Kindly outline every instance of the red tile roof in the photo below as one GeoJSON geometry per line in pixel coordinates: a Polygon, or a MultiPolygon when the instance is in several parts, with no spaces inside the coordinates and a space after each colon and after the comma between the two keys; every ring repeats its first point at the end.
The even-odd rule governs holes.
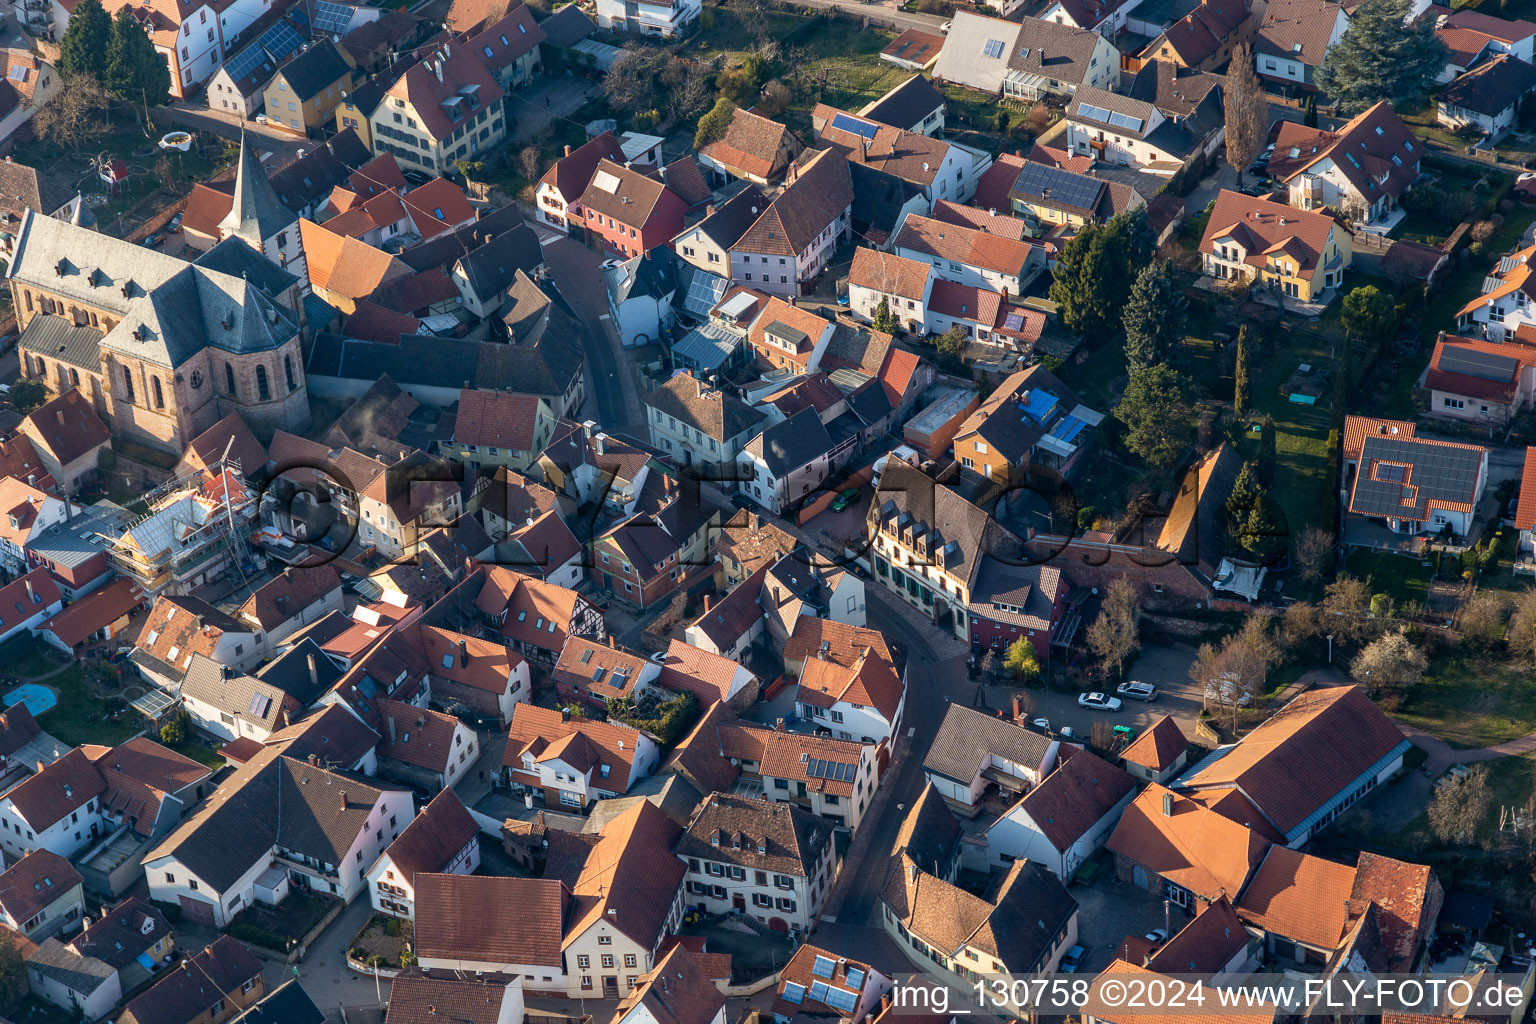
{"type": "Polygon", "coordinates": [[[1230,238],[1244,249],[1246,264],[1261,267],[1266,265],[1268,256],[1285,249],[1295,258],[1302,272],[1308,276],[1318,267],[1334,225],[1332,218],[1323,213],[1295,209],[1284,204],[1223,189],[1218,194],[1199,248],[1202,253],[1214,253],[1216,240],[1230,238]]]}
{"type": "Polygon", "coordinates": [[[729,699],[739,663],[674,638],[669,641],[662,670],[656,681],[656,685],[667,690],[692,693],[703,705],[729,699]]]}
{"type": "Polygon", "coordinates": [[[38,630],[49,630],[67,646],[73,648],[104,627],[124,616],[147,601],[145,593],[131,579],[119,578],[104,586],[98,588],[65,608],[38,626],[38,630]]]}
{"type": "Polygon", "coordinates": [[[1271,844],[1271,839],[1219,814],[1198,802],[1152,783],[1128,806],[1106,846],[1112,851],[1206,900],[1239,893],[1271,844]]]}
{"type": "Polygon", "coordinates": [[[1319,949],[1331,951],[1337,946],[1350,919],[1348,907],[1356,871],[1351,867],[1276,845],[1271,848],[1235,908],[1245,923],[1273,936],[1294,940],[1319,949]]]}
{"type": "Polygon", "coordinates": [[[401,201],[422,238],[427,239],[474,220],[475,212],[462,188],[447,179],[438,177],[419,186],[406,193],[401,201]]]}
{"type": "Polygon", "coordinates": [[[388,847],[384,853],[406,882],[413,882],[417,875],[442,871],[461,850],[478,836],[478,825],[451,787],[444,789],[427,804],[388,847]]]}
{"type": "Polygon", "coordinates": [[[77,388],[72,388],[27,415],[23,429],[44,446],[62,465],[67,466],[96,448],[110,442],[110,433],[88,400],[77,388]]]}
{"type": "Polygon", "coordinates": [[[1124,762],[1140,765],[1148,768],[1155,772],[1161,772],[1172,766],[1180,755],[1188,750],[1189,742],[1172,716],[1165,713],[1152,727],[1146,730],[1122,752],[1121,757],[1124,762]]]}
{"type": "Polygon", "coordinates": [[[502,762],[504,768],[521,769],[525,752],[539,760],[551,755],[552,748],[559,744],[562,751],[568,749],[572,737],[581,736],[584,745],[581,750],[591,753],[592,765],[607,764],[611,769],[608,781],[612,789],[627,788],[640,735],[636,730],[619,724],[565,715],[560,711],[519,702],[515,709],[502,762]]]}
{"type": "Polygon", "coordinates": [[[383,738],[377,749],[378,756],[437,772],[444,772],[453,764],[456,753],[462,750],[462,743],[456,744],[455,739],[462,740],[460,720],[450,715],[379,696],[374,702],[383,738]]]}
{"type": "Polygon", "coordinates": [[[578,148],[571,151],[549,168],[541,178],[539,184],[549,186],[559,193],[568,204],[577,202],[589,184],[600,162],[606,159],[622,163],[624,159],[623,151],[616,137],[610,132],[603,132],[578,148]]]}
{"type": "Polygon", "coordinates": [[[454,440],[465,443],[503,448],[518,452],[534,452],[534,441],[541,414],[553,424],[551,412],[538,395],[515,392],[463,389],[459,396],[459,408],[454,427],[454,440]]]}
{"type": "Polygon", "coordinates": [[[426,873],[415,878],[415,951],[423,957],[486,963],[562,968],[562,934],[572,909],[572,895],[559,880],[491,876],[426,873]]]}
{"type": "Polygon", "coordinates": [[[1536,525],[1536,447],[1527,446],[1525,454],[1515,520],[1515,527],[1520,530],[1529,530],[1536,525]]]}
{"type": "MultiPolygon", "coordinates": [[[[1519,389],[1524,370],[1536,366],[1536,347],[1516,340],[1500,343],[1442,333],[1438,336],[1425,379],[1425,388],[1468,398],[1495,400],[1506,404],[1512,401],[1519,389]],[[1477,353],[1512,360],[1515,364],[1501,380],[1442,368],[1442,358],[1461,353],[1477,353]]],[[[1489,366],[1483,372],[1493,374],[1496,368],[1489,366]]]]}
{"type": "Polygon", "coordinates": [[[45,849],[36,849],[22,857],[0,875],[0,908],[19,926],[23,926],[37,914],[65,895],[74,886],[82,884],[83,878],[67,859],[45,849]]]}
{"type": "Polygon", "coordinates": [[[1017,809],[1027,814],[1036,827],[1057,850],[1065,853],[1135,789],[1136,783],[1129,774],[1085,750],[1080,750],[1062,762],[1022,798],[1005,816],[1017,809]]]}

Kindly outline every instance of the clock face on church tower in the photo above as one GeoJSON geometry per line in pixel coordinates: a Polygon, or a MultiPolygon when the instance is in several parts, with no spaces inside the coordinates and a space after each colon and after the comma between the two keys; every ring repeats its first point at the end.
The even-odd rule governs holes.
{"type": "Polygon", "coordinates": [[[202,387],[203,379],[200,371],[195,370],[191,373],[189,381],[190,385],[194,390],[202,387]]]}

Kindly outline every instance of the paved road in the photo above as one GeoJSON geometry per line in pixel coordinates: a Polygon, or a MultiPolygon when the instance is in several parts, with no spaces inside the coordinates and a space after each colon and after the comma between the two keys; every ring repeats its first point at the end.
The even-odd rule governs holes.
{"type": "Polygon", "coordinates": [[[643,428],[643,411],[640,404],[638,376],[632,359],[621,347],[614,332],[608,328],[606,294],[598,266],[604,257],[571,238],[560,238],[544,243],[543,252],[553,280],[567,308],[583,324],[583,342],[587,360],[587,382],[590,407],[595,400],[597,421],[607,430],[633,433],[636,424],[643,428]]]}
{"type": "Polygon", "coordinates": [[[300,149],[313,149],[318,143],[298,135],[248,121],[237,115],[220,113],[200,106],[178,104],[155,108],[154,114],[158,124],[167,125],[213,134],[234,141],[239,141],[242,130],[258,144],[261,150],[272,155],[264,161],[270,173],[296,159],[300,149]]]}
{"type": "Polygon", "coordinates": [[[805,6],[829,9],[840,9],[852,15],[869,18],[872,22],[884,25],[898,31],[913,29],[936,33],[950,19],[937,15],[902,11],[894,4],[866,4],[856,0],[801,0],[805,6]]]}

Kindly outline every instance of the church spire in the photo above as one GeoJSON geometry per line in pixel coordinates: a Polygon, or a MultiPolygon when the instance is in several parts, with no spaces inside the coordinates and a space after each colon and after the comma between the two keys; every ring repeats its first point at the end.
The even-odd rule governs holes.
{"type": "Polygon", "coordinates": [[[239,237],[259,251],[264,251],[264,242],[292,224],[295,219],[278,198],[258,157],[256,147],[250,144],[242,128],[240,153],[231,208],[219,225],[222,237],[239,237]]]}

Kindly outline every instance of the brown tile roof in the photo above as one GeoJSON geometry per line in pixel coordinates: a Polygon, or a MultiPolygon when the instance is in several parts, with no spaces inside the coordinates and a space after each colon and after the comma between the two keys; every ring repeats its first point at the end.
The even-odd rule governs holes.
{"type": "Polygon", "coordinates": [[[569,685],[600,699],[632,696],[648,663],[645,658],[623,649],[582,637],[571,637],[566,642],[551,675],[553,681],[569,685]]]}
{"type": "Polygon", "coordinates": [[[562,195],[567,203],[578,202],[590,183],[599,163],[605,160],[622,163],[624,159],[623,151],[616,137],[610,132],[604,132],[561,158],[546,171],[540,180],[540,185],[549,185],[562,195]]]}
{"type": "Polygon", "coordinates": [[[775,872],[812,879],[832,837],[829,823],[797,805],[716,793],[703,800],[677,844],[677,855],[739,865],[746,868],[775,872]]]}
{"type": "Polygon", "coordinates": [[[818,104],[812,114],[813,125],[819,125],[819,137],[842,152],[849,161],[866,164],[922,187],[931,186],[949,151],[949,145],[944,141],[864,119],[825,104],[818,104]],[[875,127],[872,138],[832,126],[834,117],[841,113],[875,127]]]}
{"type": "Polygon", "coordinates": [[[1289,182],[1322,160],[1331,159],[1338,171],[1370,203],[1383,194],[1394,199],[1403,194],[1418,176],[1419,161],[1426,153],[1425,143],[1416,137],[1387,102],[1381,101],[1361,113],[1333,132],[1282,122],[1277,135],[1269,172],[1277,181],[1289,182]]]}
{"type": "Polygon", "coordinates": [[[144,898],[129,897],[88,925],[69,942],[69,946],[82,955],[95,957],[119,969],[132,962],[152,945],[171,934],[169,925],[163,915],[144,898]]]}
{"type": "Polygon", "coordinates": [[[1518,503],[1515,516],[1515,527],[1519,530],[1530,530],[1536,523],[1536,447],[1527,446],[1524,457],[1518,503]]]}
{"type": "Polygon", "coordinates": [[[739,766],[731,764],[727,755],[723,754],[720,730],[734,724],[737,715],[722,701],[716,700],[707,705],[693,729],[675,745],[664,766],[664,770],[678,773],[702,793],[720,791],[727,792],[733,789],[740,774],[739,766]]]}
{"type": "Polygon", "coordinates": [[[883,660],[892,661],[892,654],[881,631],[803,615],[795,624],[794,630],[784,643],[784,662],[793,670],[797,664],[818,655],[823,644],[827,645],[826,660],[850,667],[856,664],[866,647],[883,660]]]}
{"type": "Polygon", "coordinates": [[[875,709],[888,723],[895,723],[905,695],[904,683],[891,662],[874,651],[861,654],[854,664],[845,667],[830,658],[808,657],[802,667],[796,700],[804,703],[829,708],[841,701],[875,709]]]}
{"type": "Polygon", "coordinates": [[[462,685],[500,695],[507,690],[509,676],[515,667],[525,664],[524,658],[501,643],[437,627],[422,625],[419,630],[419,638],[431,675],[462,685]]]}
{"type": "Polygon", "coordinates": [[[733,558],[748,574],[777,562],[781,557],[793,551],[800,543],[797,538],[750,510],[738,511],[717,530],[716,547],[722,558],[733,558]]]}
{"type": "Polygon", "coordinates": [[[742,172],[738,177],[755,177],[767,180],[783,174],[786,162],[780,151],[788,137],[791,156],[801,148],[787,126],[749,110],[737,108],[723,137],[707,144],[698,154],[713,160],[730,169],[742,172]]]}
{"type": "Polygon", "coordinates": [[[645,397],[646,404],[719,441],[729,440],[760,425],[766,418],[763,414],[740,400],[735,394],[710,387],[691,373],[677,373],[645,397]]]}
{"type": "Polygon", "coordinates": [[[847,1018],[847,1012],[810,998],[812,984],[822,981],[839,990],[861,993],[878,972],[868,964],[847,958],[807,942],[800,945],[780,973],[773,1007],[774,1015],[793,1020],[801,1016],[847,1018]],[[784,999],[786,984],[798,985],[805,993],[797,1003],[784,999]],[[818,958],[831,964],[830,977],[816,973],[818,958]]]}
{"type": "Polygon", "coordinates": [[[522,7],[520,0],[453,0],[444,18],[445,25],[454,33],[472,32],[489,23],[505,17],[515,6],[522,7]]]}
{"type": "Polygon", "coordinates": [[[104,792],[107,786],[86,748],[76,747],[39,772],[24,780],[5,795],[23,819],[37,832],[41,832],[104,792]]]}
{"type": "Polygon", "coordinates": [[[1245,923],[1273,936],[1298,941],[1315,948],[1330,951],[1337,946],[1349,921],[1349,907],[1355,872],[1351,867],[1276,845],[1272,846],[1235,908],[1245,923]]]}
{"type": "Polygon", "coordinates": [[[344,328],[346,337],[371,341],[381,344],[398,345],[402,334],[419,334],[422,323],[416,318],[367,300],[360,300],[346,320],[344,328]]]}
{"type": "Polygon", "coordinates": [[[560,711],[519,702],[515,709],[502,762],[503,766],[516,770],[522,769],[522,757],[527,752],[539,760],[549,755],[550,748],[574,736],[581,736],[597,762],[611,766],[610,782],[615,786],[628,782],[632,769],[639,733],[628,726],[565,715],[560,711]]]}
{"type": "Polygon", "coordinates": [[[1161,772],[1170,767],[1189,748],[1189,742],[1172,716],[1165,713],[1151,728],[1146,730],[1122,752],[1121,759],[1125,762],[1144,766],[1155,772],[1161,772]]]}
{"type": "Polygon", "coordinates": [[[41,489],[50,491],[56,488],[57,482],[42,464],[32,439],[24,434],[17,434],[10,438],[0,440],[0,476],[16,478],[28,482],[41,489]]]}
{"type": "Polygon", "coordinates": [[[944,43],[944,37],[915,29],[907,29],[881,51],[881,56],[899,59],[925,68],[931,66],[938,58],[944,43]]]}
{"type": "Polygon", "coordinates": [[[848,276],[849,286],[860,286],[888,294],[920,300],[926,292],[931,268],[927,264],[860,246],[855,252],[848,276]]]}
{"type": "Polygon", "coordinates": [[[1141,52],[1147,57],[1152,57],[1160,48],[1160,43],[1165,41],[1185,65],[1196,66],[1213,56],[1230,40],[1252,12],[1246,0],[1203,0],[1191,12],[1167,28],[1160,39],[1152,42],[1141,52]]]}
{"type": "Polygon", "coordinates": [[[990,899],[977,896],[924,871],[903,854],[899,869],[891,871],[881,895],[884,904],[911,932],[933,946],[952,952],[970,946],[1002,963],[1010,975],[1021,976],[1036,972],[1061,931],[1077,911],[1077,903],[1058,878],[1040,863],[1027,860],[1014,861],[990,899]]]}
{"type": "Polygon", "coordinates": [[[686,872],[686,864],[674,854],[682,828],[648,800],[642,800],[603,826],[599,840],[590,849],[571,888],[578,899],[578,915],[567,932],[566,944],[582,936],[589,928],[605,919],[643,948],[654,948],[660,941],[686,872]]]}
{"type": "Polygon", "coordinates": [[[644,1006],[650,1020],[658,1024],[709,1024],[724,1007],[726,999],[693,953],[677,945],[660,958],[653,970],[639,977],[635,986],[618,1004],[614,1020],[622,1020],[638,1006],[644,1006]]]}
{"type": "Polygon", "coordinates": [[[437,177],[407,192],[400,200],[420,235],[426,240],[476,219],[475,212],[462,188],[445,178],[437,177]]]}
{"type": "Polygon", "coordinates": [[[618,161],[603,158],[597,165],[592,180],[581,195],[580,201],[583,209],[597,212],[623,224],[639,227],[647,222],[667,188],[664,183],[618,161]],[[599,183],[611,180],[611,189],[599,183]]]}
{"type": "Polygon", "coordinates": [[[74,886],[82,884],[83,879],[79,872],[63,857],[40,847],[23,856],[0,875],[0,908],[19,925],[23,925],[38,913],[66,894],[74,886]]]}
{"type": "Polygon", "coordinates": [[[409,268],[394,257],[356,239],[340,235],[306,219],[301,219],[299,225],[302,245],[306,256],[306,268],[312,286],[342,297],[355,300],[369,297],[386,282],[407,275],[409,268]]]}
{"type": "Polygon", "coordinates": [[[691,156],[686,155],[651,173],[660,180],[690,208],[697,208],[709,202],[713,197],[713,191],[704,177],[703,171],[697,161],[691,156]]]}
{"type": "Polygon", "coordinates": [[[1428,866],[1405,862],[1370,852],[1361,852],[1356,865],[1351,897],[1356,903],[1370,902],[1376,905],[1376,920],[1381,944],[1389,959],[1388,970],[1410,972],[1414,967],[1419,945],[1434,927],[1443,899],[1443,891],[1433,870],[1428,866]]]}
{"type": "Polygon", "coordinates": [[[220,936],[210,945],[194,954],[187,968],[164,972],[155,984],[127,1003],[123,1012],[139,1024],[188,1024],[204,1015],[217,1003],[226,1002],[229,992],[238,991],[248,982],[261,979],[262,963],[247,947],[229,936],[220,936]]]}
{"type": "Polygon", "coordinates": [[[1029,242],[927,217],[908,214],[894,244],[930,255],[1005,274],[1016,275],[1021,274],[1035,248],[1029,242]]]}
{"type": "Polygon", "coordinates": [[[928,305],[930,311],[980,324],[988,328],[998,326],[1005,306],[1002,293],[984,288],[960,284],[942,279],[935,279],[928,305]]]}
{"type": "Polygon", "coordinates": [[[1229,238],[1243,248],[1247,265],[1263,267],[1268,261],[1268,257],[1290,246],[1288,250],[1307,277],[1319,266],[1334,223],[1332,218],[1321,212],[1299,210],[1278,202],[1223,189],[1218,194],[1200,246],[1201,253],[1214,253],[1216,241],[1229,238]]]}
{"type": "Polygon", "coordinates": [[[571,894],[559,880],[428,873],[417,876],[415,883],[416,904],[415,937],[419,956],[506,964],[561,966],[562,930],[572,911],[571,894]]]}
{"type": "Polygon", "coordinates": [[[456,751],[461,748],[455,744],[460,723],[457,718],[443,713],[379,696],[374,701],[382,739],[377,749],[379,756],[434,771],[443,772],[453,763],[456,751]]]}
{"type": "Polygon", "coordinates": [[[27,415],[25,420],[35,441],[42,444],[62,465],[67,466],[97,447],[110,442],[110,433],[90,403],[77,388],[72,388],[27,415]]]}
{"type": "Polygon", "coordinates": [[[42,730],[24,703],[19,702],[0,712],[0,755],[9,756],[22,748],[42,730]]]}
{"type": "Polygon", "coordinates": [[[852,205],[854,196],[847,162],[834,150],[822,150],[790,168],[789,183],[731,249],[745,252],[776,254],[793,257],[803,252],[852,205]]]}
{"type": "Polygon", "coordinates": [[[178,464],[177,473],[206,469],[222,458],[227,449],[231,459],[239,461],[242,474],[249,478],[259,474],[268,458],[267,451],[238,413],[232,412],[190,441],[178,464]]]}
{"type": "MultiPolygon", "coordinates": [[[[691,692],[703,704],[725,700],[731,695],[730,691],[739,663],[674,638],[669,642],[661,672],[656,681],[659,687],[676,692],[691,692]]],[[[741,586],[746,586],[753,578],[749,577],[741,586]]]]}
{"type": "Polygon", "coordinates": [[[1084,749],[1059,762],[1056,768],[1020,799],[1015,808],[1023,810],[1058,851],[1066,851],[1079,840],[1135,788],[1135,782],[1129,774],[1084,749]]]}
{"type": "Polygon", "coordinates": [[[1366,438],[1372,436],[1386,436],[1413,439],[1416,434],[1416,426],[1414,422],[1349,415],[1345,420],[1342,445],[1342,456],[1346,461],[1357,460],[1360,456],[1366,438]]]}
{"type": "Polygon", "coordinates": [[[1272,842],[1263,836],[1193,800],[1152,783],[1127,808],[1106,846],[1116,853],[1206,900],[1239,893],[1272,842]]]}
{"type": "MultiPolygon", "coordinates": [[[[1198,989],[1202,1010],[1180,1009],[1163,1011],[1145,1010],[1128,1011],[1100,1002],[1101,987],[1090,988],[1090,996],[1082,1011],[1105,1024],[1224,1024],[1262,1024],[1276,1019],[1276,1008],[1270,1004],[1230,1009],[1216,1009],[1221,1005],[1206,986],[1201,985],[1198,989]]],[[[1133,980],[1150,985],[1159,980],[1165,985],[1170,984],[1163,976],[1145,967],[1135,965],[1122,960],[1116,960],[1095,979],[1116,978],[1128,981],[1133,980]]]]}
{"type": "Polygon", "coordinates": [[[784,732],[748,723],[728,723],[719,725],[716,732],[723,756],[759,761],[761,776],[805,782],[807,791],[849,797],[855,793],[855,776],[867,752],[866,745],[857,742],[818,735],[784,732]],[[810,759],[849,767],[845,778],[828,778],[811,774],[806,767],[810,759]]]}
{"type": "Polygon", "coordinates": [[[505,976],[495,975],[489,977],[429,976],[411,969],[393,979],[385,1024],[484,1024],[500,1024],[503,1003],[508,997],[508,989],[515,986],[520,989],[514,999],[521,999],[520,986],[516,980],[509,982],[505,976]]]}
{"type": "Polygon", "coordinates": [[[318,566],[297,569],[287,568],[256,590],[240,608],[239,615],[248,621],[253,621],[257,628],[269,630],[322,601],[342,587],[339,572],[330,563],[318,566]]]}
{"type": "Polygon", "coordinates": [[[1508,19],[1473,10],[1457,10],[1447,16],[1446,24],[1454,28],[1467,29],[1480,32],[1494,39],[1507,44],[1512,44],[1536,35],[1536,24],[1522,19],[1508,19]]]}
{"type": "Polygon", "coordinates": [[[410,67],[385,93],[389,97],[403,99],[414,107],[425,131],[435,140],[444,140],[469,120],[467,114],[456,122],[445,109],[444,101],[459,98],[461,88],[477,85],[480,108],[496,110],[505,93],[476,53],[459,46],[445,59],[440,49],[430,56],[436,70],[424,60],[410,67]]]}
{"type": "Polygon", "coordinates": [[[1009,215],[1007,206],[997,209],[965,205],[947,200],[939,200],[933,207],[932,218],[948,224],[970,227],[980,231],[1022,241],[1026,236],[1026,223],[1021,219],[1009,215]]]}
{"type": "Polygon", "coordinates": [[[469,40],[468,45],[481,56],[493,71],[500,71],[509,67],[519,59],[535,50],[546,38],[544,31],[536,22],[531,9],[524,3],[517,3],[508,14],[469,40]]]}
{"type": "Polygon", "coordinates": [[[1310,815],[1403,742],[1401,730],[1377,708],[1360,686],[1342,686],[1315,690],[1294,698],[1222,757],[1188,781],[1194,790],[1239,787],[1275,827],[1289,834],[1310,815]]]}
{"type": "Polygon", "coordinates": [[[1250,937],[1226,896],[1211,902],[1198,912],[1193,919],[1157,950],[1147,964],[1148,968],[1166,974],[1214,974],[1222,971],[1237,953],[1250,941],[1250,937]]]}
{"type": "Polygon", "coordinates": [[[535,395],[512,392],[465,389],[460,391],[458,412],[454,427],[454,440],[472,444],[500,447],[520,452],[531,452],[535,450],[534,440],[541,413],[553,423],[552,416],[541,398],[535,395]]]}
{"type": "Polygon", "coordinates": [[[1257,54],[1288,57],[1309,66],[1319,66],[1329,45],[1340,7],[1331,0],[1271,0],[1253,46],[1257,54]]]}

